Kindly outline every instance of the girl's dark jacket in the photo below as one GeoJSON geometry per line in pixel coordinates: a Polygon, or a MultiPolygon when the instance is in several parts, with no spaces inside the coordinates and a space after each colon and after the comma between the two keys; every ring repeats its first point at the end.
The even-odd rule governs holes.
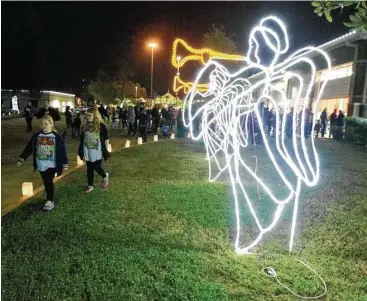
{"type": "MultiPolygon", "coordinates": [[[[105,161],[110,157],[110,155],[106,147],[105,142],[105,141],[109,139],[108,134],[107,128],[105,124],[101,122],[100,127],[100,141],[101,143],[102,155],[105,161]]],[[[83,129],[80,136],[80,142],[78,152],[78,154],[81,160],[83,160],[84,156],[84,149],[83,149],[85,133],[85,129],[83,129]]]]}
{"type": "MultiPolygon", "coordinates": [[[[55,161],[57,175],[60,176],[63,168],[68,168],[68,160],[65,142],[60,135],[53,131],[52,132],[55,136],[55,140],[56,146],[55,151],[56,163],[55,161]]],[[[23,163],[33,152],[33,165],[35,171],[37,169],[36,150],[36,143],[38,139],[39,134],[43,132],[38,132],[32,136],[31,140],[30,140],[21,154],[18,161],[23,163]]]]}

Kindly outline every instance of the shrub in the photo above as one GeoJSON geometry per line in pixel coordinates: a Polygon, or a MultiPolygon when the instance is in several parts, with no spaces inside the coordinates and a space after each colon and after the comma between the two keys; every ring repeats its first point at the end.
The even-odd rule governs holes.
{"type": "Polygon", "coordinates": [[[345,134],[345,140],[354,144],[363,145],[367,145],[367,119],[363,118],[355,117],[347,117],[346,119],[345,134]]]}

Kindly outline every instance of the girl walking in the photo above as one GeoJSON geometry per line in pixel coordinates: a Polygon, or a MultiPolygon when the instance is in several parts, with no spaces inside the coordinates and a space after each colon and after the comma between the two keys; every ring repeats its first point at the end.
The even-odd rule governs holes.
{"type": "Polygon", "coordinates": [[[44,184],[47,200],[43,207],[43,210],[48,211],[52,210],[55,206],[54,195],[54,186],[53,181],[55,174],[60,175],[62,174],[62,170],[68,170],[68,161],[65,143],[61,136],[55,131],[53,118],[49,115],[45,115],[41,120],[41,131],[33,135],[33,136],[18,159],[17,165],[21,166],[28,157],[33,153],[33,162],[34,170],[39,170],[44,184]]]}
{"type": "Polygon", "coordinates": [[[86,121],[81,133],[78,154],[81,159],[86,161],[88,185],[83,192],[89,193],[95,188],[93,187],[94,181],[94,170],[103,178],[102,187],[107,188],[109,184],[109,175],[102,169],[102,159],[107,160],[109,156],[107,148],[109,141],[107,128],[103,121],[98,109],[92,108],[85,113],[86,121]]]}

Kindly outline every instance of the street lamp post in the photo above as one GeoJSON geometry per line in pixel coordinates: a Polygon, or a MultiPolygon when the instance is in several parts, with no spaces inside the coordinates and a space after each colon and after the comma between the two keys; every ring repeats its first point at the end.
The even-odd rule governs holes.
{"type": "Polygon", "coordinates": [[[157,44],[153,42],[152,42],[148,44],[151,49],[151,98],[153,103],[153,68],[154,52],[154,48],[158,47],[157,46],[157,44]]]}
{"type": "Polygon", "coordinates": [[[137,88],[139,87],[135,86],[135,94],[137,100],[137,88]]]}

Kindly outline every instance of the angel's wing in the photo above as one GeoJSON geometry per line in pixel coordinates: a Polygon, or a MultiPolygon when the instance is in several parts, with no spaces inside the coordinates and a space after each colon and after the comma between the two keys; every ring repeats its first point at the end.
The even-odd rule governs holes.
{"type": "Polygon", "coordinates": [[[185,105],[188,109],[184,116],[185,123],[190,129],[193,139],[198,140],[202,138],[205,144],[207,153],[206,157],[209,162],[209,180],[213,181],[218,178],[223,171],[227,168],[230,163],[234,148],[234,141],[237,141],[246,147],[247,141],[246,133],[242,132],[238,132],[239,121],[239,117],[244,116],[254,108],[251,93],[246,93],[246,90],[252,85],[244,78],[237,78],[228,72],[226,68],[218,62],[212,60],[204,67],[198,77],[192,89],[185,99],[185,105]],[[209,78],[209,90],[203,93],[195,89],[196,84],[202,81],[202,78],[209,78]],[[202,126],[199,132],[194,131],[196,123],[200,123],[202,126]],[[227,160],[220,160],[225,157],[227,155],[227,160]]]}

